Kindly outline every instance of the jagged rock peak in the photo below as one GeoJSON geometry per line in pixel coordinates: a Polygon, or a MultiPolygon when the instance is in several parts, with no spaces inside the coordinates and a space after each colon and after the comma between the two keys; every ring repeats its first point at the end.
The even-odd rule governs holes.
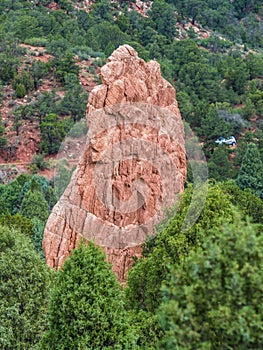
{"type": "Polygon", "coordinates": [[[154,226],[162,217],[164,208],[173,204],[179,193],[183,192],[186,175],[186,161],[184,143],[184,130],[174,88],[161,75],[159,64],[155,61],[146,62],[140,58],[135,50],[130,45],[123,45],[113,52],[101,70],[102,84],[97,86],[91,91],[87,108],[87,121],[89,129],[86,145],[77,167],[66,190],[54,208],[46,224],[43,241],[43,247],[47,263],[52,267],[60,267],[82,236],[102,246],[120,281],[124,281],[127,270],[132,264],[132,256],[141,254],[141,245],[149,234],[153,233],[154,226]]]}
{"type": "Polygon", "coordinates": [[[97,86],[90,94],[88,109],[89,114],[93,109],[102,108],[109,105],[113,105],[130,102],[143,102],[162,107],[166,107],[180,117],[178,106],[176,99],[175,91],[172,85],[161,76],[160,66],[157,61],[150,61],[146,63],[144,60],[138,57],[138,53],[129,45],[122,45],[112,53],[107,62],[101,69],[101,75],[102,85],[97,86]]]}

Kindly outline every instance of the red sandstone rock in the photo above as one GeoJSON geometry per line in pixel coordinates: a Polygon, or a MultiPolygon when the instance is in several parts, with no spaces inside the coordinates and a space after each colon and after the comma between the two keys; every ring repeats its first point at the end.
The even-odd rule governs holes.
{"type": "Polygon", "coordinates": [[[95,87],[90,94],[87,110],[87,120],[89,128],[87,144],[77,168],[72,177],[70,183],[49,217],[44,234],[43,247],[48,265],[52,267],[59,267],[82,236],[104,247],[108,259],[113,265],[113,269],[117,274],[120,281],[125,281],[127,269],[132,265],[132,255],[140,256],[142,244],[147,236],[153,233],[154,225],[163,217],[163,209],[174,204],[178,193],[182,193],[186,174],[186,167],[183,126],[173,87],[161,77],[159,63],[152,61],[146,63],[141,59],[133,48],[126,44],[114,51],[101,71],[102,85],[95,87]]]}

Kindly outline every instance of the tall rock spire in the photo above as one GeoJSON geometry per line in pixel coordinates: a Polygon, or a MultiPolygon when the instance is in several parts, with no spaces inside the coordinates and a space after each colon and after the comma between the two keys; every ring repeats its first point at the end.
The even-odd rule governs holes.
{"type": "Polygon", "coordinates": [[[114,51],[100,71],[102,84],[94,88],[90,94],[87,109],[87,122],[89,128],[86,145],[77,167],[66,190],[54,208],[46,224],[43,241],[43,247],[47,263],[50,267],[60,267],[65,259],[75,247],[81,236],[102,246],[106,252],[108,259],[113,265],[113,269],[118,275],[120,281],[125,281],[127,269],[132,265],[132,256],[141,254],[141,245],[148,235],[152,235],[154,226],[163,217],[163,208],[175,204],[178,193],[182,193],[186,176],[186,163],[184,143],[184,130],[174,88],[161,76],[159,64],[155,61],[146,62],[138,57],[137,52],[128,45],[123,45],[114,51]]]}

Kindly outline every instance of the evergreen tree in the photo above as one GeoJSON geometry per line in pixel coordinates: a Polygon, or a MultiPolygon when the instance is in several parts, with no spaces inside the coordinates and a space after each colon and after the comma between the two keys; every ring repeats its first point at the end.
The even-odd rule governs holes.
{"type": "Polygon", "coordinates": [[[244,156],[240,170],[237,179],[237,185],[242,189],[248,188],[259,197],[263,200],[263,181],[262,183],[263,175],[263,163],[259,152],[255,144],[252,143],[248,145],[247,150],[244,156]]]}
{"type": "Polygon", "coordinates": [[[66,92],[64,98],[60,104],[60,113],[67,115],[71,114],[71,116],[74,122],[78,121],[82,118],[85,118],[88,95],[80,84],[78,79],[79,78],[72,74],[68,74],[66,81],[66,92]]]}
{"type": "Polygon", "coordinates": [[[57,80],[62,83],[64,84],[66,80],[67,75],[69,74],[73,74],[77,75],[78,74],[80,69],[79,68],[75,63],[74,56],[72,53],[67,53],[65,54],[64,54],[63,58],[55,58],[53,61],[53,66],[55,67],[55,71],[54,74],[57,80]]]}
{"type": "Polygon", "coordinates": [[[229,153],[226,147],[222,146],[221,146],[214,150],[214,151],[208,163],[209,175],[209,177],[214,179],[218,181],[223,181],[228,179],[231,178],[231,164],[229,158],[229,153]]]}
{"type": "MultiPolygon", "coordinates": [[[[186,231],[181,230],[192,198],[192,187],[190,186],[186,189],[176,214],[166,221],[164,225],[161,225],[161,229],[157,228],[157,235],[150,238],[144,246],[143,256],[129,272],[128,281],[128,287],[126,291],[127,303],[130,308],[139,311],[140,309],[154,313],[160,302],[161,298],[160,288],[168,273],[168,266],[172,264],[179,263],[190,251],[200,245],[204,238],[204,230],[217,225],[223,216],[226,221],[231,220],[232,216],[232,211],[230,202],[228,197],[217,184],[209,188],[204,208],[197,220],[195,224],[186,231]]],[[[197,208],[201,203],[197,200],[196,204],[197,208]]]]}
{"type": "Polygon", "coordinates": [[[49,293],[50,276],[50,271],[44,262],[34,250],[32,245],[26,235],[3,226],[0,229],[0,348],[3,350],[33,350],[40,339],[46,327],[46,317],[47,301],[49,293]]]}
{"type": "Polygon", "coordinates": [[[220,184],[224,192],[230,195],[230,199],[233,205],[237,207],[243,214],[248,216],[256,223],[263,223],[263,201],[259,197],[254,194],[248,189],[242,190],[239,188],[234,180],[229,180],[220,184]]]}
{"type": "Polygon", "coordinates": [[[45,222],[49,216],[48,205],[46,201],[42,192],[33,190],[34,191],[30,190],[25,195],[21,204],[21,208],[20,211],[21,215],[22,215],[30,219],[36,218],[40,220],[45,222]]]}
{"type": "Polygon", "coordinates": [[[5,128],[2,122],[2,118],[0,115],[0,149],[4,147],[7,144],[7,140],[3,135],[5,131],[5,128]]]}
{"type": "Polygon", "coordinates": [[[1,218],[0,219],[0,224],[1,226],[5,226],[11,229],[19,230],[24,234],[31,238],[33,235],[33,225],[30,219],[27,218],[18,213],[12,216],[8,211],[6,214],[2,214],[1,218]]]}
{"type": "Polygon", "coordinates": [[[13,181],[4,187],[2,192],[0,196],[0,200],[1,204],[0,209],[0,214],[2,214],[9,211],[12,215],[18,212],[20,208],[21,202],[21,191],[25,183],[28,181],[29,177],[28,175],[22,174],[13,181]]]}
{"type": "MultiPolygon", "coordinates": [[[[143,257],[136,262],[134,266],[129,270],[128,281],[128,287],[126,290],[126,303],[128,308],[134,316],[133,319],[138,331],[139,338],[138,344],[143,345],[142,349],[156,349],[157,338],[162,338],[162,331],[156,319],[155,313],[161,302],[161,285],[166,279],[170,267],[183,261],[190,251],[194,250],[201,245],[206,235],[205,231],[221,222],[222,218],[227,222],[232,220],[233,213],[230,202],[227,195],[216,185],[210,187],[207,196],[205,206],[199,217],[194,225],[190,226],[188,230],[181,230],[188,211],[192,196],[192,190],[190,185],[186,190],[176,214],[171,213],[156,229],[156,236],[150,238],[143,247],[143,257]],[[148,324],[148,329],[145,328],[145,324],[148,324]]],[[[191,214],[195,215],[196,208],[200,208],[200,201],[198,199],[192,202],[191,214]]]]}
{"type": "Polygon", "coordinates": [[[157,0],[153,2],[152,9],[149,14],[151,19],[154,21],[156,28],[157,32],[165,36],[169,39],[172,40],[174,37],[176,30],[175,26],[176,22],[174,10],[174,8],[172,5],[168,4],[163,0],[157,0]]]}
{"type": "Polygon", "coordinates": [[[33,80],[34,88],[36,90],[37,90],[39,85],[40,85],[40,81],[47,73],[49,69],[49,64],[44,63],[44,62],[33,60],[32,64],[29,70],[33,80]]]}
{"type": "Polygon", "coordinates": [[[19,83],[16,85],[15,92],[17,97],[19,98],[23,98],[26,94],[26,90],[25,86],[21,83],[19,83]]]}
{"type": "Polygon", "coordinates": [[[263,335],[262,331],[263,323],[262,287],[263,281],[263,236],[259,234],[257,226],[241,220],[238,214],[233,224],[227,224],[223,227],[216,227],[209,231],[209,235],[202,248],[192,252],[180,265],[172,268],[169,281],[163,288],[163,302],[159,311],[160,322],[165,332],[163,339],[158,348],[167,350],[182,349],[186,350],[203,349],[219,350],[226,349],[261,349],[263,342],[263,335]]]}
{"type": "Polygon", "coordinates": [[[79,247],[72,252],[70,256],[65,262],[62,269],[58,271],[57,276],[51,297],[49,309],[49,329],[46,333],[42,341],[42,349],[52,350],[69,349],[134,349],[131,339],[126,338],[129,329],[120,292],[120,286],[115,275],[105,260],[105,255],[100,249],[90,242],[87,246],[82,242],[79,247]]]}
{"type": "Polygon", "coordinates": [[[72,126],[73,122],[69,119],[59,120],[58,116],[54,113],[50,113],[43,119],[40,126],[41,134],[41,140],[40,147],[42,151],[48,154],[52,154],[56,153],[59,149],[61,143],[69,130],[72,126]]]}

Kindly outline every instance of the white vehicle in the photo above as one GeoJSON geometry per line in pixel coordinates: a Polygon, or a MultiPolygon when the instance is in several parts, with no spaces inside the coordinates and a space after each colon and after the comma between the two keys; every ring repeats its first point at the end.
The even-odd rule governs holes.
{"type": "Polygon", "coordinates": [[[234,136],[231,136],[227,138],[221,137],[219,138],[214,142],[220,145],[225,144],[234,146],[235,144],[236,146],[236,140],[234,136]]]}

